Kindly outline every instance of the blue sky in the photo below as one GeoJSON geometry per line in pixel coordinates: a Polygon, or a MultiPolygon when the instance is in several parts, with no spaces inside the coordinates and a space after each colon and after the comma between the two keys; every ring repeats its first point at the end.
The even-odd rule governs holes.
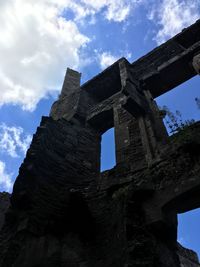
{"type": "MultiPolygon", "coordinates": [[[[40,122],[41,115],[48,115],[50,108],[60,91],[66,68],[70,67],[82,72],[82,83],[88,80],[118,59],[123,56],[132,62],[148,52],[200,18],[200,0],[59,0],[8,0],[0,2],[1,12],[0,17],[0,31],[1,35],[0,44],[0,137],[0,190],[12,191],[12,185],[18,173],[18,169],[24,157],[32,136],[40,122]]],[[[173,111],[180,110],[184,119],[194,119],[199,120],[200,111],[196,109],[194,98],[200,97],[199,88],[199,77],[195,77],[186,83],[157,99],[159,106],[167,105],[173,111]]],[[[181,236],[179,240],[185,240],[185,245],[190,246],[186,237],[181,236]]],[[[191,227],[195,236],[192,240],[197,237],[195,227],[191,227]]],[[[197,217],[200,223],[200,212],[197,217]]]]}

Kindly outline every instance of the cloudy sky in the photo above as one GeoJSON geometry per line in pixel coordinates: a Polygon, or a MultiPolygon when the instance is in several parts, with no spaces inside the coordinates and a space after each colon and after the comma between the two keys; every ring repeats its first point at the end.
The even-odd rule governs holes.
{"type": "MultiPolygon", "coordinates": [[[[60,91],[66,68],[69,67],[82,72],[82,83],[101,71],[118,59],[123,56],[132,62],[148,52],[200,18],[200,0],[194,0],[5,0],[0,0],[0,101],[0,191],[12,191],[12,186],[25,153],[42,115],[48,115],[50,107],[60,91]]],[[[166,105],[173,111],[179,109],[185,119],[199,119],[200,113],[196,108],[194,98],[200,96],[199,89],[199,76],[191,80],[158,99],[159,106],[166,105]]],[[[180,240],[188,241],[186,237],[180,236],[180,240]]]]}

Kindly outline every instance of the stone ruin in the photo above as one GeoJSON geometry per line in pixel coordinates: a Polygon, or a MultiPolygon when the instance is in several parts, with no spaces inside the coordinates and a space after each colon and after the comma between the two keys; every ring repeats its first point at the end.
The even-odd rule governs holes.
{"type": "Polygon", "coordinates": [[[200,69],[199,59],[200,55],[200,20],[132,64],[123,57],[91,80],[80,86],[81,73],[68,69],[59,99],[53,104],[49,117],[43,117],[41,123],[33,137],[32,143],[20,168],[11,196],[7,193],[0,193],[0,267],[181,267],[195,267],[200,266],[196,253],[183,247],[177,243],[177,214],[200,207],[200,121],[169,137],[162,120],[164,115],[158,108],[154,99],[196,75],[200,69]],[[100,172],[101,142],[102,133],[113,127],[115,131],[116,166],[104,172],[100,172]]]}

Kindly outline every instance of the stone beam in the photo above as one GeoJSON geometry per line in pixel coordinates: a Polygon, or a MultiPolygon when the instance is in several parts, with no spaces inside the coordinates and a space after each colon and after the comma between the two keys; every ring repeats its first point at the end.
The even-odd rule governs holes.
{"type": "Polygon", "coordinates": [[[82,85],[81,88],[82,90],[87,92],[88,94],[99,102],[100,102],[106,99],[115,94],[121,90],[121,82],[119,70],[119,62],[126,59],[122,58],[117,61],[109,67],[99,74],[87,82],[82,85]]]}
{"type": "Polygon", "coordinates": [[[96,76],[81,86],[82,89],[88,92],[88,93],[99,101],[101,101],[120,91],[123,86],[123,77],[121,76],[127,75],[128,79],[137,81],[141,90],[149,90],[154,98],[165,93],[196,75],[199,70],[199,63],[195,60],[194,64],[194,60],[200,52],[200,20],[199,20],[168,41],[141,58],[131,64],[124,58],[120,59],[101,73],[96,76]],[[129,68],[128,73],[124,73],[121,68],[121,63],[125,64],[129,68]]]}
{"type": "Polygon", "coordinates": [[[169,91],[179,85],[183,83],[197,74],[199,70],[196,61],[192,64],[196,56],[200,51],[200,41],[199,41],[188,49],[170,59],[162,64],[153,72],[147,74],[142,77],[141,82],[143,86],[143,89],[149,89],[151,92],[154,98],[159,96],[169,91]],[[196,69],[193,67],[196,66],[196,69]]]}
{"type": "Polygon", "coordinates": [[[153,97],[157,97],[170,90],[191,78],[197,74],[197,67],[199,71],[199,66],[192,64],[193,58],[200,53],[200,19],[196,23],[185,29],[180,33],[165,43],[155,49],[143,57],[133,63],[132,64],[132,72],[135,76],[140,81],[143,86],[143,89],[147,89],[151,91],[153,97]]]}

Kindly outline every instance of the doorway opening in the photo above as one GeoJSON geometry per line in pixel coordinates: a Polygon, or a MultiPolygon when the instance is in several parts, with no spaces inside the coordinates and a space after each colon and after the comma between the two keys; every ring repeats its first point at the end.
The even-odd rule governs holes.
{"type": "Polygon", "coordinates": [[[116,164],[116,160],[115,145],[114,128],[114,127],[105,132],[102,136],[101,145],[101,172],[113,168],[116,164]]]}

